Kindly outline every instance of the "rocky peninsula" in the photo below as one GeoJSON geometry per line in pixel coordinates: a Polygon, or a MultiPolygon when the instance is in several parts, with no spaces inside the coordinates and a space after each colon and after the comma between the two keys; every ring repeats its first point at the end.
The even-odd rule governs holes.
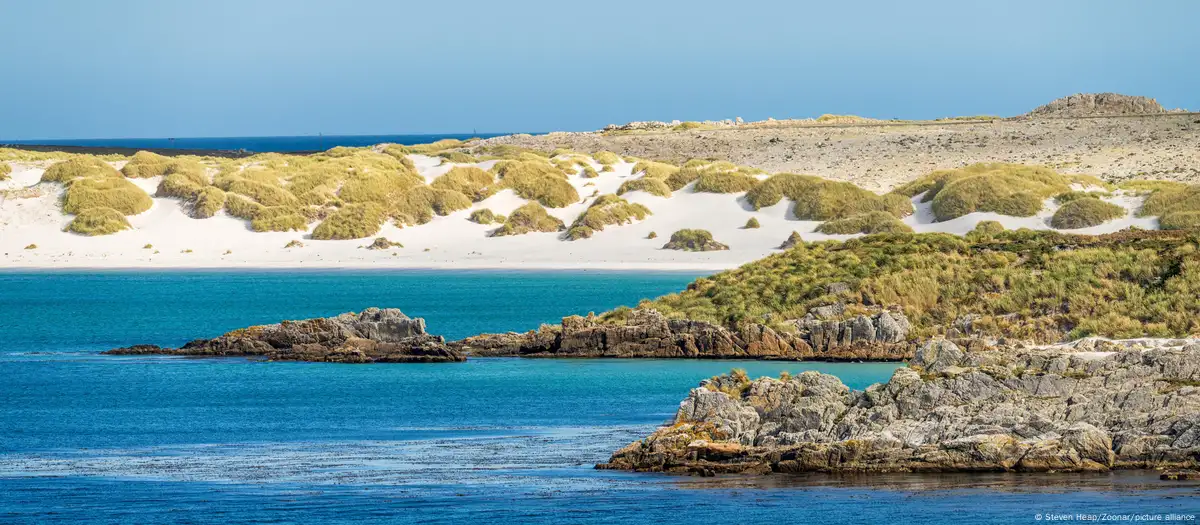
{"type": "Polygon", "coordinates": [[[1113,341],[1089,339],[1048,347],[1007,347],[983,351],[966,351],[950,341],[937,339],[921,345],[908,367],[898,369],[888,382],[853,392],[835,377],[815,372],[750,381],[742,372],[711,378],[690,392],[672,421],[646,438],[620,450],[597,468],[709,475],[727,473],[1011,471],[1048,472],[1194,468],[1200,465],[1200,344],[1193,340],[1157,340],[1113,341]]]}
{"type": "Polygon", "coordinates": [[[407,363],[460,362],[465,360],[465,356],[447,345],[444,337],[427,334],[423,318],[410,318],[397,309],[368,308],[360,313],[346,313],[332,317],[282,322],[278,324],[255,326],[233,331],[212,339],[194,340],[179,348],[165,348],[154,345],[137,345],[103,352],[110,355],[168,355],[214,357],[253,357],[279,361],[299,361],[353,363],[407,363]]]}

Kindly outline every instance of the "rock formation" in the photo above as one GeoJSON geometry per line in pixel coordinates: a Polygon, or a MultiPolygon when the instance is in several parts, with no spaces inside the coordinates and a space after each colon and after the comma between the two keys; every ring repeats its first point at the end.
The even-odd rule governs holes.
{"type": "Polygon", "coordinates": [[[216,338],[192,341],[177,349],[159,347],[155,345],[138,345],[107,351],[110,355],[131,355],[154,354],[216,357],[223,356],[261,357],[272,360],[356,363],[448,362],[466,360],[463,355],[445,344],[444,337],[426,334],[424,319],[410,318],[397,309],[368,308],[360,313],[347,313],[332,317],[282,322],[278,324],[255,326],[230,332],[216,338]]]}
{"type": "Polygon", "coordinates": [[[1086,94],[1080,93],[1057,99],[1030,112],[1025,116],[1034,117],[1078,117],[1124,115],[1159,114],[1168,112],[1154,99],[1145,97],[1124,95],[1113,93],[1086,94]]]}
{"type": "Polygon", "coordinates": [[[1200,345],[1194,341],[1160,341],[1123,345],[1092,340],[1056,347],[965,352],[952,342],[937,339],[921,346],[909,367],[898,369],[888,382],[853,392],[833,376],[812,372],[780,379],[762,378],[751,382],[740,372],[706,380],[684,400],[674,420],[645,439],[618,450],[602,468],[708,474],[831,471],[885,472],[958,471],[1103,471],[1111,469],[1183,469],[1200,467],[1200,345]]]}
{"type": "Polygon", "coordinates": [[[736,330],[701,321],[669,319],[654,309],[631,310],[623,322],[605,323],[594,317],[571,316],[563,319],[560,327],[543,326],[540,330],[525,333],[485,334],[450,343],[452,347],[474,356],[571,357],[670,358],[736,358],[802,360],[898,360],[911,356],[912,345],[906,341],[908,321],[902,314],[882,312],[873,316],[862,316],[843,321],[814,321],[813,328],[795,333],[781,332],[761,324],[747,324],[736,330]]]}

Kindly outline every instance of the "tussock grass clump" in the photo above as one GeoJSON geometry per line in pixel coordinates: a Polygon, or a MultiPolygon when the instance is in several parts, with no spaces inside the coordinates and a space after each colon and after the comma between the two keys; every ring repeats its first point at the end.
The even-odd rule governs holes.
{"type": "Polygon", "coordinates": [[[319,240],[354,239],[369,237],[377,234],[387,220],[388,215],[385,208],[377,203],[361,203],[347,204],[333,213],[318,225],[313,232],[312,237],[319,240]]]}
{"type": "Polygon", "coordinates": [[[1097,198],[1078,198],[1069,201],[1057,210],[1050,220],[1050,226],[1059,229],[1072,229],[1085,228],[1099,225],[1111,220],[1122,217],[1126,214],[1126,210],[1120,206],[1103,201],[1097,198]]]}
{"type": "Polygon", "coordinates": [[[120,171],[127,177],[134,178],[147,178],[165,175],[169,167],[172,163],[172,159],[168,157],[146,151],[138,151],[133,155],[131,159],[120,171]]]}
{"type": "Polygon", "coordinates": [[[283,232],[288,231],[307,231],[308,219],[302,215],[301,211],[293,207],[281,207],[265,207],[257,211],[251,222],[251,229],[258,232],[275,231],[283,232]]]}
{"type": "Polygon", "coordinates": [[[913,212],[911,201],[903,195],[891,194],[881,196],[847,182],[833,181],[809,175],[776,174],[761,182],[747,193],[746,198],[756,210],[777,204],[785,197],[794,202],[794,214],[802,220],[832,220],[877,211],[889,212],[893,217],[905,217],[913,212]]]}
{"type": "Polygon", "coordinates": [[[472,222],[485,225],[500,222],[504,222],[504,216],[495,214],[492,210],[486,208],[475,210],[470,214],[468,219],[472,222]]]}
{"type": "Polygon", "coordinates": [[[601,150],[592,154],[592,158],[598,163],[605,166],[616,164],[622,161],[620,156],[610,151],[601,150]]]}
{"type": "Polygon", "coordinates": [[[297,248],[301,248],[305,246],[303,242],[299,240],[292,240],[287,243],[284,247],[286,249],[297,248]]]}
{"type": "Polygon", "coordinates": [[[1195,238],[1184,232],[1137,231],[1097,236],[1069,235],[1054,231],[1004,231],[991,238],[964,238],[946,234],[882,234],[844,241],[811,243],[692,283],[686,291],[642,303],[638,308],[653,308],[672,318],[686,318],[735,326],[746,321],[775,323],[780,327],[833,300],[828,291],[829,284],[843,283],[849,288],[836,299],[846,302],[848,310],[883,306],[901,308],[913,326],[909,337],[920,339],[945,333],[961,316],[974,314],[973,327],[985,335],[1048,342],[1091,335],[1119,338],[1148,336],[1179,337],[1200,332],[1200,262],[1195,238]]]}
{"type": "Polygon", "coordinates": [[[701,173],[694,188],[697,192],[720,193],[740,193],[748,191],[758,184],[758,179],[751,175],[738,171],[715,171],[701,173]]]}
{"type": "Polygon", "coordinates": [[[632,171],[633,174],[642,173],[644,177],[666,181],[672,175],[681,169],[677,166],[667,163],[644,160],[638,160],[632,171]]]}
{"type": "Polygon", "coordinates": [[[392,206],[392,216],[397,224],[406,225],[415,225],[424,224],[432,220],[433,215],[445,216],[452,212],[471,208],[472,200],[460,192],[444,189],[432,188],[428,186],[418,186],[403,193],[392,206]]]}
{"type": "Polygon", "coordinates": [[[797,231],[793,231],[789,236],[779,247],[779,249],[786,250],[799,246],[800,247],[804,247],[804,242],[801,236],[797,231]]]}
{"type": "Polygon", "coordinates": [[[1090,177],[1074,176],[1065,176],[1043,167],[996,163],[974,164],[961,169],[936,171],[908,183],[894,190],[892,194],[912,197],[924,192],[923,202],[932,201],[932,208],[938,221],[946,221],[974,212],[992,212],[1013,216],[1032,216],[1042,209],[1044,200],[1052,196],[1069,192],[1072,182],[1092,182],[1090,177]]]}
{"type": "Polygon", "coordinates": [[[492,168],[501,178],[500,184],[502,188],[512,189],[518,196],[528,200],[535,200],[545,206],[553,208],[564,207],[579,201],[580,197],[576,189],[568,182],[564,173],[548,162],[540,161],[502,161],[492,168]]]}
{"type": "Polygon", "coordinates": [[[852,234],[895,233],[912,232],[911,228],[900,221],[894,216],[887,212],[875,211],[832,220],[822,223],[816,230],[822,233],[829,234],[852,234]]]}
{"type": "Polygon", "coordinates": [[[377,237],[370,245],[366,246],[366,249],[373,250],[384,250],[396,248],[403,248],[404,246],[400,243],[391,241],[385,237],[377,237]]]}
{"type": "Polygon", "coordinates": [[[237,194],[225,194],[224,208],[227,214],[231,216],[247,220],[251,220],[255,219],[260,211],[267,207],[245,197],[237,194]]]}
{"type": "Polygon", "coordinates": [[[457,192],[467,196],[473,201],[478,202],[494,194],[497,190],[495,176],[477,167],[455,167],[443,175],[433,180],[430,186],[436,189],[449,190],[457,192]]]}
{"type": "Polygon", "coordinates": [[[5,162],[0,162],[0,181],[7,180],[10,176],[12,169],[11,165],[5,162]]]}
{"type": "Polygon", "coordinates": [[[743,229],[757,229],[761,227],[760,223],[757,218],[752,217],[747,221],[743,227],[743,229]]]}
{"type": "Polygon", "coordinates": [[[275,184],[249,178],[235,176],[222,179],[216,186],[228,193],[234,193],[248,197],[265,206],[295,206],[299,204],[299,200],[291,193],[285,189],[275,184]]]}
{"type": "Polygon", "coordinates": [[[213,216],[225,206],[226,195],[223,191],[215,187],[209,186],[202,189],[198,192],[190,203],[190,216],[199,219],[214,217],[213,216]]]}
{"type": "Polygon", "coordinates": [[[710,231],[699,229],[682,229],[673,233],[669,242],[663,246],[663,249],[667,249],[689,251],[710,251],[729,250],[728,246],[715,241],[710,231]]]}
{"type": "Polygon", "coordinates": [[[86,208],[79,212],[67,227],[68,231],[90,236],[108,235],[132,228],[122,212],[115,209],[103,207],[86,208]]]}
{"type": "Polygon", "coordinates": [[[1111,194],[1107,192],[1095,191],[1071,191],[1054,196],[1055,202],[1061,205],[1071,202],[1075,200],[1088,198],[1093,199],[1098,199],[1111,196],[1111,194]]]}
{"type": "Polygon", "coordinates": [[[652,212],[643,205],[629,202],[613,194],[606,194],[598,197],[574,222],[565,237],[570,240],[576,240],[590,238],[595,232],[604,230],[605,226],[631,223],[637,220],[642,220],[652,212]]]}
{"type": "Polygon", "coordinates": [[[458,151],[439,152],[437,156],[443,158],[442,162],[469,164],[478,162],[478,160],[473,156],[467,153],[458,151]]]}
{"type": "Polygon", "coordinates": [[[599,173],[594,169],[590,166],[583,166],[582,168],[581,177],[586,178],[594,178],[599,177],[599,173]]]}
{"type": "Polygon", "coordinates": [[[86,178],[76,179],[70,182],[64,195],[62,205],[65,213],[77,214],[84,210],[92,208],[104,208],[113,209],[125,215],[134,215],[149,210],[153,203],[149,195],[136,185],[123,178],[86,178]]]}
{"type": "Polygon", "coordinates": [[[24,247],[25,250],[36,250],[38,247],[38,245],[32,243],[24,247]]]}
{"type": "Polygon", "coordinates": [[[658,237],[657,233],[654,231],[650,231],[646,238],[649,239],[654,239],[658,237]]]}
{"type": "Polygon", "coordinates": [[[156,196],[163,197],[171,197],[185,199],[193,198],[201,192],[204,188],[209,187],[207,178],[201,173],[189,171],[167,174],[160,182],[156,192],[156,196]]]}
{"type": "Polygon", "coordinates": [[[374,203],[384,206],[396,200],[403,193],[413,188],[424,185],[424,179],[417,174],[405,171],[385,172],[373,171],[361,174],[357,174],[348,178],[338,192],[338,197],[348,203],[374,203]]]}
{"type": "Polygon", "coordinates": [[[1006,231],[1005,227],[999,221],[987,220],[977,223],[976,226],[966,235],[970,238],[991,238],[1006,231]]]}
{"type": "Polygon", "coordinates": [[[44,182],[56,182],[66,184],[74,180],[84,178],[118,178],[122,175],[106,162],[95,157],[89,156],[75,156],[63,161],[55,163],[46,169],[40,180],[44,182]]]}
{"type": "Polygon", "coordinates": [[[1147,197],[1138,213],[1139,216],[1158,216],[1160,229],[1195,229],[1197,225],[1197,216],[1200,212],[1200,185],[1189,185],[1180,187],[1165,186],[1154,191],[1147,197]]]}
{"type": "Polygon", "coordinates": [[[545,208],[537,202],[530,202],[518,208],[511,213],[500,228],[492,232],[490,236],[500,236],[517,235],[535,232],[554,232],[561,231],[566,227],[562,221],[548,214],[545,208]]]}
{"type": "Polygon", "coordinates": [[[661,197],[670,197],[672,193],[671,189],[664,181],[654,178],[649,178],[644,176],[641,178],[630,180],[623,182],[616,192],[618,196],[633,191],[643,191],[661,197]]]}

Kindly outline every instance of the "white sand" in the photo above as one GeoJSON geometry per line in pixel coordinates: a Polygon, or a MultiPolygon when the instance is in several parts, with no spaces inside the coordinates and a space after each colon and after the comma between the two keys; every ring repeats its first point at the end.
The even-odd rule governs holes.
{"type": "MultiPolygon", "coordinates": [[[[777,246],[796,230],[807,240],[846,239],[853,235],[825,235],[813,232],[820,222],[796,220],[788,201],[754,212],[742,195],[697,193],[689,186],[667,199],[636,191],[623,196],[647,206],[654,214],[635,224],[609,227],[588,239],[567,242],[554,232],[492,238],[486,235],[496,225],[480,225],[466,220],[472,210],[460,211],[417,227],[397,228],[389,223],[379,234],[405,247],[379,251],[363,249],[371,240],[315,241],[305,232],[252,232],[245,221],[222,214],[201,221],[187,217],[177,199],[155,198],[153,208],[129,219],[135,229],[101,237],[87,237],[62,231],[72,218],[63,215],[58,202],[63,188],[56,184],[37,184],[45,165],[14,163],[12,177],[0,185],[0,268],[373,268],[718,270],[732,268],[777,252],[777,246]],[[731,250],[699,253],[660,249],[674,231],[684,228],[707,229],[731,250]],[[5,190],[42,193],[37,197],[2,196],[5,190]],[[753,216],[762,224],[757,230],[741,228],[753,216]],[[305,247],[285,249],[286,243],[299,239],[305,247]],[[646,239],[649,232],[657,232],[658,239],[646,239]]],[[[918,232],[966,233],[982,220],[997,220],[1009,228],[1049,229],[1047,222],[1056,207],[1052,201],[1036,217],[1018,218],[978,212],[944,223],[934,223],[929,206],[916,197],[917,213],[903,220],[918,232]]],[[[593,200],[593,192],[612,193],[631,176],[632,164],[622,163],[596,178],[569,177],[584,202],[548,211],[569,225],[593,200]]],[[[1105,233],[1133,226],[1157,228],[1156,219],[1131,216],[1141,202],[1136,197],[1120,196],[1106,199],[1132,210],[1129,216],[1078,233],[1105,233]]],[[[526,202],[507,189],[473,206],[471,210],[485,208],[505,215],[526,202]]],[[[427,181],[447,172],[452,165],[439,165],[440,159],[414,155],[413,161],[427,181]]],[[[152,195],[159,182],[157,178],[132,181],[152,195]]],[[[487,170],[494,162],[476,164],[487,170]]]]}

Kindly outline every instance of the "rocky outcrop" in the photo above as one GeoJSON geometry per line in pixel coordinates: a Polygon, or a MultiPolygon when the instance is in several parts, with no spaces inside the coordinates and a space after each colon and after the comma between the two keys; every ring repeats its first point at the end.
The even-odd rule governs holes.
{"type": "Polygon", "coordinates": [[[1079,117],[1125,115],[1160,114],[1168,112],[1154,99],[1145,97],[1124,95],[1113,93],[1080,93],[1057,99],[1030,112],[1025,116],[1032,117],[1079,117]]]}
{"type": "Polygon", "coordinates": [[[810,371],[793,377],[749,380],[741,373],[706,380],[684,400],[674,420],[648,437],[619,450],[600,468],[706,474],[835,471],[881,472],[970,471],[1099,471],[1128,468],[1184,469],[1200,467],[1200,345],[1193,341],[1157,341],[1152,344],[1100,345],[1048,348],[1012,348],[968,353],[950,341],[936,340],[921,346],[910,366],[898,369],[887,383],[873,385],[864,391],[852,391],[834,377],[810,371]]]}
{"type": "Polygon", "coordinates": [[[840,317],[845,309],[840,304],[816,308],[801,319],[796,321],[796,326],[815,354],[840,354],[851,350],[883,358],[904,359],[910,357],[915,347],[906,340],[911,327],[906,317],[900,312],[881,311],[872,315],[859,315],[846,319],[829,319],[829,317],[840,317]]]}
{"type": "Polygon", "coordinates": [[[721,358],[803,360],[898,360],[911,356],[911,347],[899,333],[907,334],[907,320],[900,314],[879,314],[865,318],[870,326],[869,335],[856,320],[819,324],[816,328],[822,346],[818,349],[810,345],[808,332],[792,333],[778,331],[762,324],[747,324],[736,330],[701,321],[669,319],[654,309],[631,310],[624,322],[606,323],[595,317],[572,316],[563,319],[560,327],[543,326],[540,330],[525,333],[485,334],[450,343],[452,347],[474,356],[567,357],[666,358],[721,358]],[[835,341],[825,341],[825,334],[835,331],[839,334],[846,329],[848,335],[835,337],[835,341]]]}
{"type": "Polygon", "coordinates": [[[397,309],[368,308],[360,313],[347,313],[332,317],[282,322],[278,324],[255,326],[230,332],[216,338],[191,341],[180,348],[164,348],[153,345],[138,345],[107,351],[109,355],[143,355],[147,354],[222,357],[231,356],[260,357],[272,360],[359,363],[446,362],[466,360],[461,353],[447,346],[443,337],[426,334],[424,319],[410,318],[397,309]]]}

